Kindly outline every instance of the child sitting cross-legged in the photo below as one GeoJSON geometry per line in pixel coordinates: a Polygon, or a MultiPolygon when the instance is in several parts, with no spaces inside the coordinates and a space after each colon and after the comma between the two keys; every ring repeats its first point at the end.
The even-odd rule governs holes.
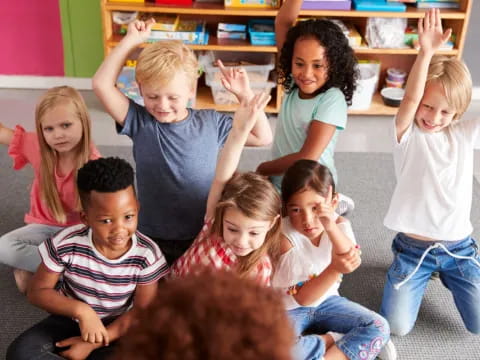
{"type": "Polygon", "coordinates": [[[156,295],[158,280],[168,273],[167,264],[159,248],[154,242],[137,231],[138,202],[135,194],[133,168],[125,161],[118,158],[103,158],[90,161],[79,170],[77,178],[78,191],[82,206],[81,218],[84,224],[68,227],[39,246],[42,262],[34,276],[26,295],[32,303],[52,314],[22,334],[8,347],[7,359],[31,359],[35,358],[56,359],[60,356],[69,359],[105,359],[113,352],[114,342],[126,332],[131,322],[133,312],[148,305],[156,295]],[[55,287],[62,276],[63,280],[59,290],[55,287]]]}

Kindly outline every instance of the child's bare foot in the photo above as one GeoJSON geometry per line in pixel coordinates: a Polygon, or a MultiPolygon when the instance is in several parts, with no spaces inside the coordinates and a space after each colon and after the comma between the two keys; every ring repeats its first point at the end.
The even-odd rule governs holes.
{"type": "Polygon", "coordinates": [[[14,276],[18,290],[23,294],[26,294],[29,282],[33,275],[34,274],[30,272],[22,269],[14,269],[13,274],[14,272],[14,276]]]}

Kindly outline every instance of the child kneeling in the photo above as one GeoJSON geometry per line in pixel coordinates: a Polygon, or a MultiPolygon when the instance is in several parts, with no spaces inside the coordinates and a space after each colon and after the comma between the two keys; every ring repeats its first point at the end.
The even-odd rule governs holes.
{"type": "Polygon", "coordinates": [[[157,281],[168,273],[167,264],[159,248],[154,242],[137,231],[138,204],[133,183],[134,175],[132,167],[124,160],[117,158],[103,158],[89,162],[78,171],[77,181],[78,191],[82,206],[81,218],[84,224],[68,227],[39,246],[42,262],[34,276],[27,294],[32,303],[52,314],[22,334],[8,348],[7,359],[30,359],[39,357],[57,359],[59,355],[66,358],[83,359],[87,358],[104,359],[113,353],[112,343],[124,334],[130,325],[133,311],[147,306],[157,294],[157,281]],[[55,287],[62,276],[62,282],[58,292],[55,287]]]}

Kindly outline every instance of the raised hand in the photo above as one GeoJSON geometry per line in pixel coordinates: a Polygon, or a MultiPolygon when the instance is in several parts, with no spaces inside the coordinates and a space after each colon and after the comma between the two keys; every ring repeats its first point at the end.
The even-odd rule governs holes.
{"type": "Polygon", "coordinates": [[[102,343],[107,347],[109,343],[109,338],[108,333],[105,327],[99,317],[96,313],[92,308],[88,307],[85,311],[83,311],[81,316],[78,318],[81,335],[81,339],[86,342],[93,343],[102,343]]]}
{"type": "Polygon", "coordinates": [[[235,112],[232,126],[234,130],[242,132],[250,132],[254,126],[257,120],[259,113],[263,110],[272,97],[268,94],[263,92],[254,96],[248,101],[245,97],[241,100],[239,108],[235,112]]]}
{"type": "Polygon", "coordinates": [[[334,208],[333,205],[333,191],[332,186],[329,186],[328,192],[324,202],[320,202],[316,204],[316,213],[324,228],[327,232],[334,225],[336,221],[334,208]]]}
{"type": "Polygon", "coordinates": [[[420,18],[418,24],[419,42],[422,50],[426,52],[434,52],[440,48],[451,36],[452,30],[448,29],[443,32],[441,20],[440,13],[439,9],[431,9],[425,13],[424,19],[420,18]]]}
{"type": "Polygon", "coordinates": [[[246,70],[242,67],[232,67],[226,68],[223,64],[221,60],[217,60],[217,64],[220,69],[222,76],[221,81],[226,90],[227,90],[234,94],[240,102],[245,98],[250,99],[252,92],[250,87],[249,80],[246,70]]]}
{"type": "Polygon", "coordinates": [[[139,44],[143,43],[143,42],[147,41],[150,35],[152,26],[155,22],[155,18],[151,18],[146,21],[138,20],[132,21],[128,26],[126,37],[127,38],[132,40],[139,44]]]}

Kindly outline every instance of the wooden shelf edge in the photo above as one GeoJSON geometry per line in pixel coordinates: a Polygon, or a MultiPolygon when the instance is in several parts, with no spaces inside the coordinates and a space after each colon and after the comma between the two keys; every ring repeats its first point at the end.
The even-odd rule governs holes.
{"type": "MultiPolygon", "coordinates": [[[[269,17],[275,17],[279,9],[258,8],[226,7],[222,4],[216,3],[194,3],[191,7],[168,5],[158,5],[150,3],[136,3],[105,1],[105,9],[109,11],[135,11],[157,13],[194,14],[203,15],[217,15],[269,17]]],[[[348,10],[301,10],[298,16],[347,17],[353,18],[356,17],[377,17],[400,18],[423,18],[425,10],[414,8],[409,6],[405,12],[359,11],[354,9],[348,10]]],[[[442,19],[465,19],[467,15],[464,11],[455,9],[442,9],[442,19]]]]}
{"type": "Polygon", "coordinates": [[[392,116],[396,115],[397,111],[398,111],[398,107],[394,107],[388,106],[384,104],[380,94],[377,92],[373,97],[372,102],[369,109],[363,110],[349,110],[347,115],[377,115],[392,116]]]}

